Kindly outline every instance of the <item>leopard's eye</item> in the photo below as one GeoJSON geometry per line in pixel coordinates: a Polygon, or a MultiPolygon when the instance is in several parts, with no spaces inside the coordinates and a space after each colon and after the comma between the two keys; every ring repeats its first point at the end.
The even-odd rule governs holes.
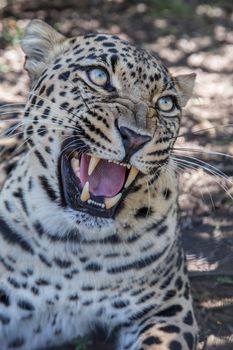
{"type": "Polygon", "coordinates": [[[103,87],[105,86],[108,80],[108,74],[104,69],[100,68],[93,68],[88,71],[89,78],[91,82],[98,86],[103,87]]]}
{"type": "Polygon", "coordinates": [[[165,96],[160,98],[159,98],[157,102],[157,106],[160,110],[165,112],[169,112],[174,108],[174,104],[173,99],[169,96],[165,96]]]}

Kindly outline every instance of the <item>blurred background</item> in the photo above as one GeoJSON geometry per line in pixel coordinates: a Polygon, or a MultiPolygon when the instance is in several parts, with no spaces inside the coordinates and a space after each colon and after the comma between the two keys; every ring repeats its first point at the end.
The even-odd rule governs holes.
{"type": "MultiPolygon", "coordinates": [[[[19,102],[25,103],[28,87],[28,76],[23,70],[24,57],[19,44],[20,39],[28,22],[34,18],[41,18],[68,37],[91,32],[105,32],[117,35],[159,56],[174,74],[194,72],[197,74],[195,93],[184,112],[183,121],[177,145],[180,149],[176,155],[192,162],[191,168],[180,171],[181,194],[180,199],[180,224],[186,251],[197,316],[200,327],[200,340],[199,349],[218,350],[233,350],[233,199],[233,163],[232,159],[233,151],[233,0],[204,1],[200,0],[150,0],[146,1],[134,0],[52,0],[0,0],[0,105],[19,102]],[[202,167],[208,168],[206,173],[202,167]]],[[[0,113],[0,132],[2,126],[0,113]]]]}

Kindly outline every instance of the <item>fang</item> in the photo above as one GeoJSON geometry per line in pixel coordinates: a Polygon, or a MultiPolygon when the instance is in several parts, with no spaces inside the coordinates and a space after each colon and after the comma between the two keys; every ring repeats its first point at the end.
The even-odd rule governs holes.
{"type": "Polygon", "coordinates": [[[87,181],[84,186],[81,194],[80,198],[82,202],[86,202],[90,197],[89,188],[89,182],[87,181]]]}
{"type": "Polygon", "coordinates": [[[97,158],[92,156],[89,163],[88,172],[89,177],[93,172],[98,164],[100,160],[100,158],[97,158]]]}
{"type": "Polygon", "coordinates": [[[105,201],[106,210],[107,209],[109,209],[113,207],[120,199],[122,195],[122,193],[117,194],[116,196],[109,198],[105,198],[104,202],[105,201]]]}
{"type": "Polygon", "coordinates": [[[139,171],[139,170],[134,167],[132,167],[130,171],[126,182],[124,186],[124,188],[125,188],[129,187],[136,177],[139,171]]]}
{"type": "Polygon", "coordinates": [[[75,173],[77,173],[78,172],[80,168],[79,163],[79,159],[78,159],[75,157],[71,159],[71,166],[74,172],[75,173]]]}

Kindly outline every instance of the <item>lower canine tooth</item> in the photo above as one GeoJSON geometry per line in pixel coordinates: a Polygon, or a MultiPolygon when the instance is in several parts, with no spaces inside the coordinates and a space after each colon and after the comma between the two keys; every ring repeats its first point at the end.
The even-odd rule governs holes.
{"type": "Polygon", "coordinates": [[[132,181],[133,182],[137,175],[139,171],[139,170],[134,167],[132,167],[130,171],[126,182],[124,186],[126,188],[131,185],[132,181]]]}
{"type": "Polygon", "coordinates": [[[89,164],[88,171],[88,175],[90,176],[96,167],[100,160],[100,158],[92,157],[91,158],[89,164]]]}
{"type": "Polygon", "coordinates": [[[90,198],[89,189],[89,182],[86,182],[84,186],[80,197],[81,201],[85,202],[90,198]]]}
{"type": "Polygon", "coordinates": [[[120,199],[122,195],[121,193],[117,194],[116,196],[109,198],[105,198],[104,202],[105,202],[106,209],[109,209],[113,207],[120,199]]]}

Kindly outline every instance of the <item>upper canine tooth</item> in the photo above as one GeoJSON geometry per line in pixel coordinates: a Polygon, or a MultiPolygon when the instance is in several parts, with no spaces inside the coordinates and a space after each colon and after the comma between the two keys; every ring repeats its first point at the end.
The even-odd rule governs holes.
{"type": "Polygon", "coordinates": [[[105,202],[106,209],[109,209],[113,207],[120,199],[122,195],[122,193],[117,194],[116,196],[109,198],[105,198],[104,202],[105,202]]]}
{"type": "Polygon", "coordinates": [[[84,186],[80,197],[81,201],[85,202],[90,198],[89,187],[89,182],[87,181],[84,186]]]}
{"type": "Polygon", "coordinates": [[[132,167],[130,171],[126,182],[124,186],[126,188],[133,182],[137,175],[139,171],[139,170],[134,167],[132,167]]]}
{"type": "Polygon", "coordinates": [[[100,160],[100,158],[97,158],[92,156],[89,163],[88,172],[89,177],[93,172],[100,160]]]}
{"type": "Polygon", "coordinates": [[[79,171],[79,159],[75,158],[72,158],[71,161],[71,166],[73,170],[75,173],[79,171]]]}

